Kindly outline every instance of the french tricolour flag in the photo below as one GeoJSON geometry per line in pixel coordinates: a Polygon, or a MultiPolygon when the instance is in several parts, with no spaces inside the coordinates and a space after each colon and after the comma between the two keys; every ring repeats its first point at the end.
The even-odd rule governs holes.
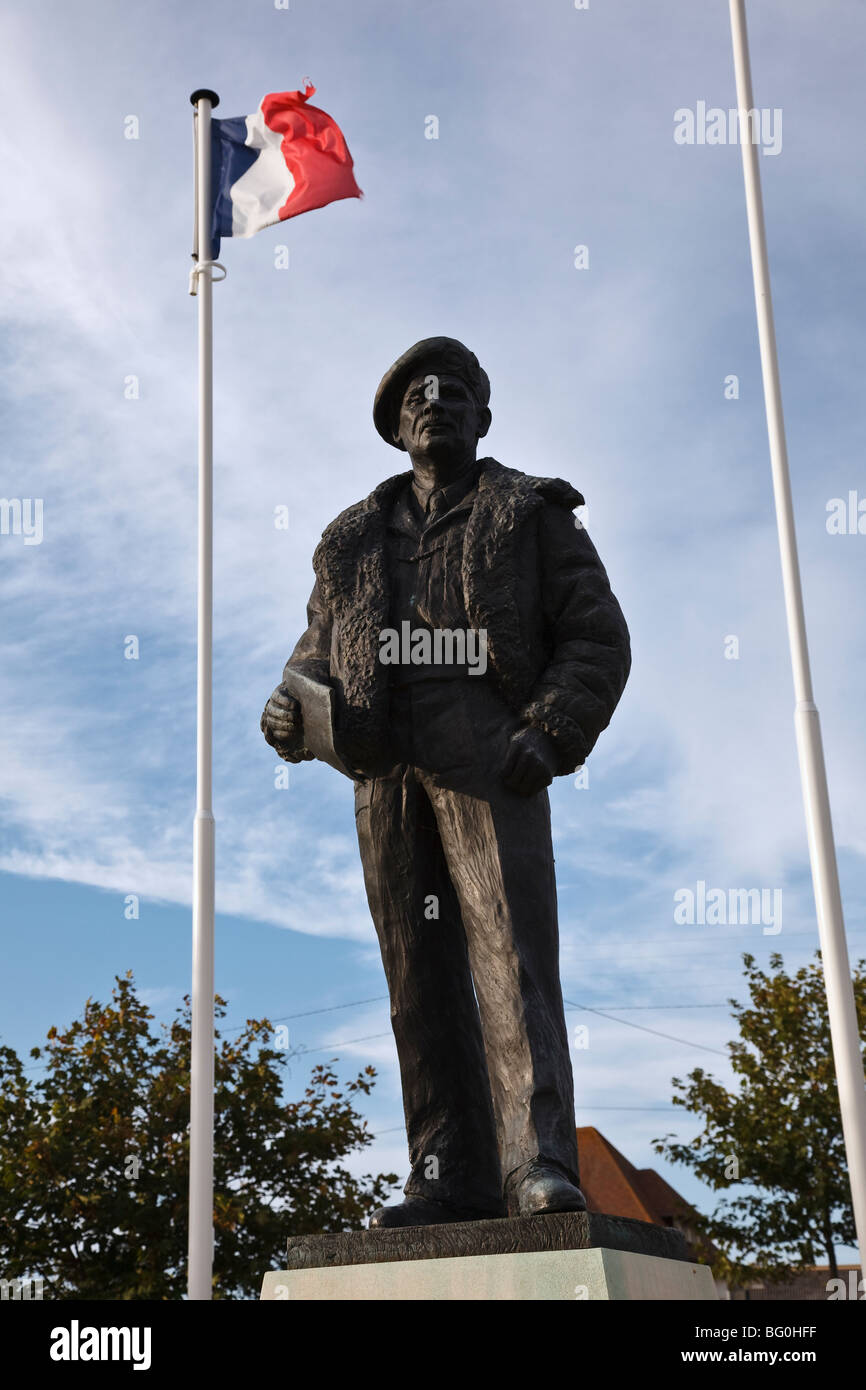
{"type": "Polygon", "coordinates": [[[212,120],[212,256],[218,256],[221,237],[249,237],[263,228],[340,199],[363,196],[353,175],[353,161],[339,126],[327,113],[307,103],[316,88],[308,84],[303,91],[266,94],[253,116],[212,120]]]}

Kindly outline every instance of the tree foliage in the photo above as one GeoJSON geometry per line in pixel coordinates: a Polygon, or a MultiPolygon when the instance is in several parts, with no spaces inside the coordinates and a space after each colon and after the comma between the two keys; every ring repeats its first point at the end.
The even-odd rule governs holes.
{"type": "MultiPolygon", "coordinates": [[[[64,1031],[49,1030],[46,1049],[34,1048],[30,1056],[46,1064],[45,1075],[36,1080],[11,1048],[0,1046],[0,1249],[6,1277],[42,1276],[46,1297],[125,1300],[180,1298],[185,1291],[189,1157],[190,1013],[188,998],[170,1024],[152,1032],[153,1016],[137,996],[131,974],[117,978],[110,1004],[88,999],[82,1016],[64,1031]]],[[[264,1271],[284,1265],[287,1235],[356,1228],[397,1182],[394,1174],[354,1177],[340,1161],[373,1140],[353,1105],[372,1090],[376,1071],[369,1066],[341,1088],[329,1065],[316,1065],[301,1099],[287,1103],[282,1094],[288,1051],[268,1045],[274,1030],[267,1020],[249,1021],[233,1038],[218,1038],[215,1065],[215,1298],[257,1297],[264,1271]]],[[[224,1017],[225,1003],[217,997],[217,1018],[224,1017]]]]}
{"type": "MultiPolygon", "coordinates": [[[[696,1215],[695,1230],[715,1246],[714,1272],[734,1285],[759,1277],[771,1282],[825,1259],[836,1276],[835,1245],[856,1242],[820,954],[812,962],[788,976],[780,954],[772,954],[766,974],[747,953],[742,959],[751,1002],[746,1006],[730,1000],[741,1037],[727,1046],[738,1085],[731,1091],[699,1067],[684,1081],[674,1078],[674,1103],[703,1118],[703,1131],[687,1144],[670,1135],[653,1142],[657,1153],[689,1167],[714,1190],[735,1189],[737,1194],[720,1202],[711,1217],[696,1215]]],[[[866,1040],[866,977],[862,961],[853,976],[861,1042],[866,1040]]]]}

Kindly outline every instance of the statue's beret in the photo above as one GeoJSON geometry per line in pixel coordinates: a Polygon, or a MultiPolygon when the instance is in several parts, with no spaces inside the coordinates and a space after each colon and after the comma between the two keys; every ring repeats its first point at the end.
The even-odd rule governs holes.
{"type": "Polygon", "coordinates": [[[402,448],[394,433],[395,418],[407,386],[413,377],[422,373],[455,375],[463,379],[472,391],[481,406],[487,407],[490,397],[490,383],[487,375],[472,352],[456,339],[440,336],[422,340],[411,347],[392,365],[381,380],[375,396],[373,416],[377,431],[389,444],[402,448]]]}

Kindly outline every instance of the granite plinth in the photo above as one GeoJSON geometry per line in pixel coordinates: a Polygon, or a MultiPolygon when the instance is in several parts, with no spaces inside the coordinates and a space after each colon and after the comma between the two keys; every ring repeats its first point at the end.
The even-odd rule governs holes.
{"type": "Polygon", "coordinates": [[[581,1250],[557,1250],[390,1261],[359,1265],[326,1266],[267,1273],[263,1282],[261,1301],[630,1301],[713,1301],[718,1297],[709,1267],[683,1261],[595,1247],[581,1250]]]}
{"type": "Polygon", "coordinates": [[[592,1213],[565,1213],[432,1226],[290,1237],[288,1244],[288,1269],[264,1275],[262,1301],[308,1301],[621,1300],[714,1300],[717,1296],[710,1268],[692,1262],[684,1236],[677,1231],[633,1220],[592,1213]]]}

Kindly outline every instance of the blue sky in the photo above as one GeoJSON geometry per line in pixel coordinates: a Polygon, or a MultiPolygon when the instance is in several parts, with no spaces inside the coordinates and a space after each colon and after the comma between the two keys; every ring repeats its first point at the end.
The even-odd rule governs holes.
{"type": "MultiPolygon", "coordinates": [[[[0,1011],[4,1041],[26,1050],[129,967],[162,1019],[188,989],[195,710],[195,301],[187,296],[192,201],[190,90],[215,87],[224,117],[252,112],[264,93],[316,82],[316,101],[341,123],[364,196],[221,248],[229,279],[215,289],[215,805],[218,853],[217,989],[230,1000],[227,1022],[292,1015],[291,1038],[348,1071],[372,1060],[381,1077],[367,1110],[379,1140],[355,1165],[405,1171],[400,1096],[380,962],[363,894],[349,785],[326,766],[292,768],[288,791],[274,787],[275,759],[260,737],[258,715],[304,622],[313,548],[327,521],[405,463],[372,429],[372,396],[382,372],[414,340],[443,332],[468,342],[491,375],[494,423],[484,448],[510,467],[567,478],[587,496],[590,528],[632,629],[635,668],[619,710],[590,760],[588,789],[561,778],[552,790],[566,998],[617,1017],[569,1012],[569,1026],[589,1025],[589,1047],[574,1050],[578,1118],[700,1202],[700,1186],[654,1157],[651,1138],[696,1127],[670,1107],[671,1079],[701,1064],[728,1078],[723,1046],[733,1032],[725,1000],[741,993],[740,953],[780,951],[793,969],[817,944],[791,717],[793,701],[765,432],[739,150],[674,143],[675,110],[735,104],[727,5],[689,0],[493,3],[316,0],[133,5],[51,3],[3,14],[7,74],[0,127],[7,191],[2,236],[3,496],[44,499],[43,543],[4,534],[0,843],[5,939],[0,1011]],[[697,884],[783,890],[783,927],[675,925],[673,894],[697,884]],[[274,507],[290,505],[289,531],[274,529],[274,507]],[[128,893],[140,895],[140,919],[123,917],[128,893]],[[140,660],[123,659],[127,635],[139,637],[140,660]],[[275,269],[276,246],[289,246],[289,270],[275,269]],[[124,139],[126,116],[139,117],[139,139],[124,139]],[[739,377],[739,398],[724,399],[728,375],[739,377]],[[427,116],[439,117],[439,139],[425,139],[427,116]],[[577,244],[588,247],[588,269],[574,268],[577,244]],[[124,399],[128,376],[138,377],[139,399],[124,399]],[[724,658],[729,635],[739,638],[739,659],[724,658]]],[[[783,111],[781,152],[761,158],[794,491],[816,691],[822,718],[852,955],[866,955],[863,708],[865,536],[827,534],[827,501],[866,489],[863,456],[864,170],[861,93],[866,31],[859,1],[753,0],[749,6],[756,105],[783,111]]],[[[295,1060],[290,1086],[302,1088],[308,1068],[295,1060]]]]}

